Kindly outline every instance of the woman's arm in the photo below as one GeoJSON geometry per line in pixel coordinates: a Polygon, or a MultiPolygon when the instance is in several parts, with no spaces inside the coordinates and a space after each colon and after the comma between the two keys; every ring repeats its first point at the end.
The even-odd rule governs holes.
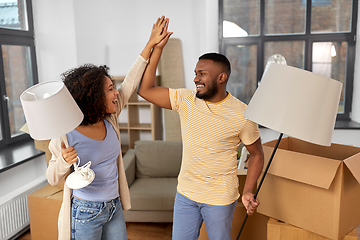
{"type": "Polygon", "coordinates": [[[62,149],[61,145],[63,141],[67,143],[67,141],[62,139],[63,138],[55,138],[57,139],[52,139],[49,144],[49,149],[51,153],[51,158],[49,162],[49,164],[46,171],[46,176],[49,183],[49,184],[54,186],[57,185],[69,175],[71,171],[71,163],[66,162],[62,155],[62,149]]]}

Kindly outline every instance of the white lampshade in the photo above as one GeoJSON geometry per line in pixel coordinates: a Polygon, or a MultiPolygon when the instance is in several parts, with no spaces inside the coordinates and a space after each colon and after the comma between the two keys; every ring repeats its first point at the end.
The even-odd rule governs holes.
{"type": "Polygon", "coordinates": [[[244,115],[247,118],[261,125],[279,132],[302,140],[321,145],[330,146],[335,122],[337,114],[339,101],[342,87],[342,83],[338,81],[301,69],[285,65],[272,63],[263,76],[260,84],[249,103],[244,115]]]}
{"type": "Polygon", "coordinates": [[[63,82],[59,81],[48,81],[33,86],[24,91],[21,95],[20,98],[28,127],[30,135],[33,139],[40,140],[46,140],[62,136],[76,128],[83,120],[83,114],[63,82]]]}

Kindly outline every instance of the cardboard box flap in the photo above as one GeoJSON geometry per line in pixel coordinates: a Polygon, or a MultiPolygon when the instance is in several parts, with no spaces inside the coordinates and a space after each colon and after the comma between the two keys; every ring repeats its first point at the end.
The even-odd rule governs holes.
{"type": "Polygon", "coordinates": [[[29,195],[29,196],[36,197],[44,198],[42,197],[48,198],[61,192],[63,190],[55,186],[47,185],[37,191],[34,192],[29,195]]]}
{"type": "MultiPolygon", "coordinates": [[[[279,148],[309,155],[311,155],[331,159],[340,160],[344,160],[356,154],[360,153],[360,148],[352,146],[333,143],[329,146],[323,146],[315,144],[291,137],[287,137],[282,139],[280,143],[279,148]]],[[[274,141],[267,142],[263,144],[264,146],[275,147],[277,140],[272,140],[274,141]]]]}
{"type": "MultiPolygon", "coordinates": [[[[277,176],[296,181],[322,188],[327,189],[329,188],[342,161],[325,158],[296,152],[278,148],[276,152],[273,160],[268,172],[269,173],[277,176]]],[[[273,150],[273,147],[269,147],[263,144],[263,148],[265,156],[265,162],[268,162],[273,150]]]]}
{"type": "Polygon", "coordinates": [[[350,171],[357,181],[359,184],[360,182],[360,153],[357,154],[352,156],[344,160],[345,165],[349,168],[350,171]]]}

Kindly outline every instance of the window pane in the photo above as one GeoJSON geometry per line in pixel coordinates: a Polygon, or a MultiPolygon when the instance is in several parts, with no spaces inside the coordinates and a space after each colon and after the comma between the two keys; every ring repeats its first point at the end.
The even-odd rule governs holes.
{"type": "Polygon", "coordinates": [[[223,37],[241,37],[255,35],[259,35],[260,7],[260,0],[224,0],[223,3],[223,37]]]}
{"type": "Polygon", "coordinates": [[[0,117],[0,142],[2,140],[3,140],[2,126],[2,122],[1,121],[2,121],[0,117]]]}
{"type": "Polygon", "coordinates": [[[28,30],[27,14],[26,9],[26,4],[25,0],[0,0],[0,27],[3,28],[13,29],[20,30],[28,30]]]}
{"type": "Polygon", "coordinates": [[[333,79],[338,80],[343,83],[343,87],[341,95],[339,104],[338,113],[344,113],[345,95],[345,90],[346,68],[347,50],[347,46],[348,46],[346,42],[313,42],[312,70],[313,72],[333,79]]]}
{"type": "Polygon", "coordinates": [[[291,0],[293,1],[285,0],[266,0],[265,3],[265,35],[276,34],[282,34],[305,33],[305,29],[306,1],[304,5],[303,0],[291,0]]]}
{"type": "Polygon", "coordinates": [[[15,136],[21,133],[19,130],[25,123],[25,119],[20,101],[20,97],[21,93],[29,87],[33,85],[33,81],[31,69],[30,47],[23,46],[3,45],[2,47],[3,55],[4,67],[6,90],[6,95],[8,98],[8,110],[9,114],[10,130],[11,136],[15,136]]]}
{"type": "Polygon", "coordinates": [[[282,41],[278,42],[267,42],[265,43],[264,64],[264,68],[270,56],[274,54],[279,54],[283,56],[285,58],[287,65],[304,69],[304,60],[305,42],[303,41],[282,41]]]}
{"type": "Polygon", "coordinates": [[[256,45],[239,45],[237,46],[226,46],[226,54],[231,64],[231,73],[230,78],[227,85],[227,90],[234,96],[245,103],[249,103],[249,102],[255,91],[257,87],[257,58],[256,60],[257,53],[257,49],[256,45]]]}
{"type": "Polygon", "coordinates": [[[311,23],[311,33],[320,33],[343,32],[349,32],[351,29],[352,5],[352,0],[312,0],[311,23]]]}

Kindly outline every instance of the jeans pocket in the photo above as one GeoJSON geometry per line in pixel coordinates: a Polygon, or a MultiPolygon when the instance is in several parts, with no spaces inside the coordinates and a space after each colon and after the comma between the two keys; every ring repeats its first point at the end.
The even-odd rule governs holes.
{"type": "Polygon", "coordinates": [[[100,209],[102,208],[80,206],[77,209],[77,214],[76,212],[75,220],[76,220],[84,222],[91,221],[95,219],[96,219],[96,217],[100,215],[102,210],[100,209]]]}

